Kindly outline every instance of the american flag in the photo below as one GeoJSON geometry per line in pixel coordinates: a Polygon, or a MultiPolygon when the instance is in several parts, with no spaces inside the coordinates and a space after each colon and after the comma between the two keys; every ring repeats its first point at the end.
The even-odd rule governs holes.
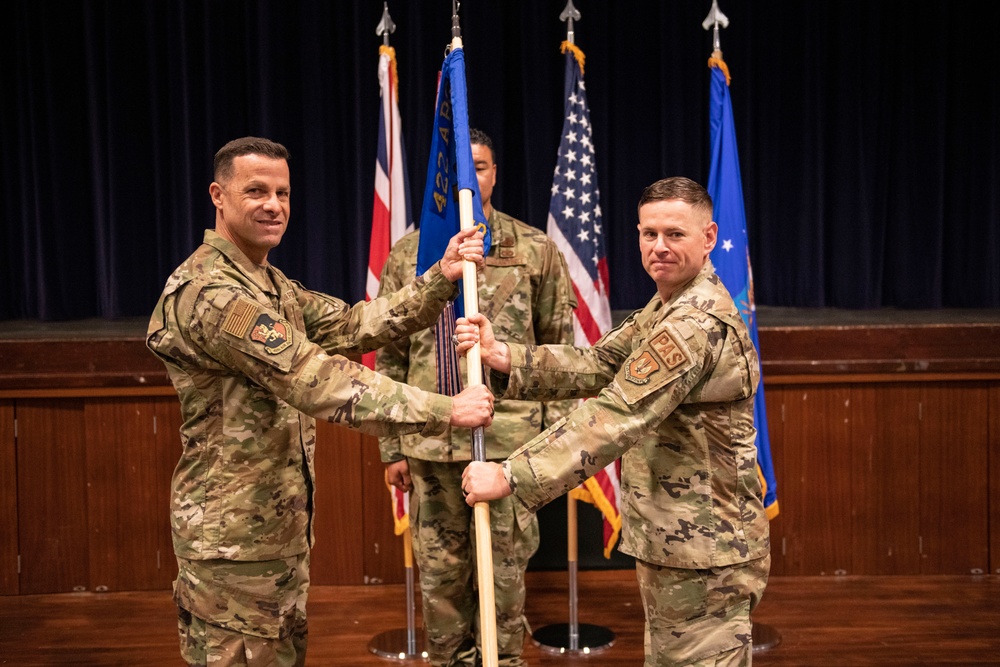
{"type": "MultiPolygon", "coordinates": [[[[378,77],[380,88],[380,103],[378,148],[376,163],[373,213],[369,260],[366,285],[366,300],[372,300],[378,295],[381,273],[392,246],[410,230],[410,217],[408,187],[405,169],[405,157],[398,105],[397,69],[394,48],[384,45],[379,49],[378,77]]],[[[370,368],[374,368],[375,356],[373,352],[363,355],[363,363],[370,368]]]]}
{"type": "MultiPolygon", "coordinates": [[[[566,258],[578,305],[574,314],[575,344],[579,346],[592,346],[612,325],[608,293],[608,273],[591,125],[583,74],[584,53],[577,47],[567,41],[562,43],[562,51],[566,57],[565,92],[565,116],[551,193],[547,232],[566,258]]],[[[604,521],[604,555],[609,558],[621,529],[620,504],[620,459],[608,466],[571,493],[576,498],[595,505],[602,513],[604,521]]]]}
{"type": "MultiPolygon", "coordinates": [[[[383,44],[379,49],[378,77],[380,88],[380,104],[378,146],[376,165],[372,227],[365,299],[369,301],[378,296],[381,273],[392,246],[408,231],[410,216],[407,178],[405,171],[405,158],[397,97],[398,92],[395,50],[383,44]]],[[[389,486],[395,533],[401,536],[409,526],[408,517],[409,495],[395,487],[389,486]]],[[[374,369],[375,352],[363,355],[363,364],[374,369]]]]}

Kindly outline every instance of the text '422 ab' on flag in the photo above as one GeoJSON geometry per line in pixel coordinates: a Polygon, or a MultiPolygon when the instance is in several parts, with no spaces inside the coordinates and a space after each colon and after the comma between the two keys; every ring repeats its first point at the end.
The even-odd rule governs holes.
{"type": "MultiPolygon", "coordinates": [[[[481,225],[486,237],[484,241],[484,254],[489,253],[490,243],[489,228],[483,210],[470,144],[464,53],[462,49],[453,49],[443,62],[438,91],[428,169],[420,220],[420,235],[416,271],[419,276],[442,257],[449,241],[461,229],[457,193],[467,189],[472,191],[474,224],[481,225]]],[[[457,304],[461,306],[462,300],[457,299],[457,304]]]]}
{"type": "MultiPolygon", "coordinates": [[[[484,212],[471,150],[469,127],[464,55],[463,49],[455,48],[445,57],[440,76],[424,195],[420,218],[416,273],[420,275],[441,259],[450,239],[461,230],[458,195],[459,190],[471,190],[473,223],[484,232],[484,257],[491,247],[491,234],[484,212]]],[[[460,295],[446,307],[435,326],[437,385],[438,393],[454,395],[461,391],[462,379],[454,346],[449,342],[454,331],[455,318],[463,314],[464,296],[460,282],[460,295]]]]}
{"type": "MultiPolygon", "coordinates": [[[[714,218],[718,225],[718,242],[710,256],[717,273],[733,297],[748,327],[754,345],[760,351],[747,238],[746,221],[734,121],[729,88],[729,75],[727,66],[718,53],[708,60],[711,71],[710,120],[711,163],[707,189],[714,202],[714,218]]],[[[764,490],[764,504],[768,518],[774,518],[779,512],[776,482],[770,450],[763,381],[756,394],[754,416],[757,433],[756,442],[759,472],[764,490]]]]}
{"type": "MultiPolygon", "coordinates": [[[[578,304],[574,314],[575,345],[590,346],[612,327],[608,291],[608,273],[590,118],[583,76],[584,53],[568,41],[561,44],[566,60],[564,123],[551,193],[547,232],[565,257],[578,304]]],[[[617,460],[570,492],[573,497],[596,506],[602,512],[604,556],[609,558],[621,530],[620,501],[620,460],[617,460]]]]}

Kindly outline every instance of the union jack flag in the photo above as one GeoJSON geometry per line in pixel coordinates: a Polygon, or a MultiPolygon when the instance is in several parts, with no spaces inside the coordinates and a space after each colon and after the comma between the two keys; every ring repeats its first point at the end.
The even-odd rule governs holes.
{"type": "MultiPolygon", "coordinates": [[[[583,74],[584,53],[569,41],[563,41],[561,50],[566,56],[565,95],[565,116],[551,193],[547,232],[565,256],[578,304],[574,315],[575,345],[592,346],[612,325],[608,293],[608,273],[591,125],[583,74]]],[[[620,460],[616,460],[570,493],[573,497],[596,506],[602,512],[604,528],[603,540],[605,557],[609,558],[621,530],[620,501],[620,460]]]]}
{"type": "MultiPolygon", "coordinates": [[[[408,186],[405,169],[405,158],[397,95],[398,89],[395,50],[383,44],[379,51],[378,78],[380,86],[380,105],[378,147],[376,163],[372,228],[366,288],[366,301],[377,297],[383,268],[392,246],[409,231],[410,221],[408,186]]],[[[398,488],[389,486],[393,514],[395,534],[402,535],[409,526],[408,515],[409,496],[398,488]]],[[[374,369],[375,352],[363,354],[363,364],[374,369]]]]}
{"type": "MultiPolygon", "coordinates": [[[[379,50],[378,78],[380,86],[380,103],[378,148],[376,163],[373,214],[368,270],[366,284],[366,300],[370,301],[378,296],[381,272],[392,246],[411,229],[409,204],[408,185],[405,168],[405,157],[398,105],[397,67],[394,48],[384,45],[379,50]]],[[[374,368],[375,352],[363,355],[363,363],[370,368],[374,368]]]]}

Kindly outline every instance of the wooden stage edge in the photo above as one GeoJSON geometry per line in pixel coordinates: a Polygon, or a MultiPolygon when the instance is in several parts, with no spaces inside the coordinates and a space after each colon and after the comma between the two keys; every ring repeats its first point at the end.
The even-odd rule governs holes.
{"type": "MultiPolygon", "coordinates": [[[[782,638],[776,647],[754,653],[757,667],[816,667],[964,665],[1000,665],[1000,576],[909,576],[773,577],[753,620],[771,626],[782,638]]],[[[110,666],[115,665],[179,665],[175,634],[175,613],[168,590],[138,592],[11,596],[0,598],[0,664],[27,667],[58,665],[110,666]]],[[[309,666],[373,667],[404,663],[379,657],[369,651],[369,643],[378,634],[405,626],[404,586],[396,585],[313,587],[309,600],[310,630],[309,666]]],[[[632,570],[582,571],[579,576],[579,623],[601,625],[616,634],[611,648],[590,654],[560,655],[544,651],[527,639],[524,656],[532,667],[580,666],[635,667],[643,663],[643,613],[634,574],[632,570]]],[[[529,572],[527,617],[533,628],[567,622],[566,574],[561,572],[529,572]]],[[[417,628],[421,625],[418,601],[417,628]]]]}
{"type": "MultiPolygon", "coordinates": [[[[766,384],[819,384],[858,382],[986,381],[1000,379],[1000,310],[938,310],[906,311],[891,309],[860,311],[759,307],[757,313],[763,374],[766,384]]],[[[113,321],[95,320],[50,323],[31,321],[0,322],[0,398],[169,395],[170,387],[162,363],[144,347],[145,318],[131,318],[113,321]]],[[[614,311],[616,323],[628,314],[624,311],[614,311]]]]}

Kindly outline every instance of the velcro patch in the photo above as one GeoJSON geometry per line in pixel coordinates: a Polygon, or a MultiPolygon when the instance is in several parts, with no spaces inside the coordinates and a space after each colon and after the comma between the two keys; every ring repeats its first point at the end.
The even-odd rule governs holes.
{"type": "Polygon", "coordinates": [[[686,354],[683,350],[672,337],[668,331],[663,331],[648,344],[657,352],[664,363],[666,370],[671,370],[688,360],[686,354]]]}
{"type": "Polygon", "coordinates": [[[645,351],[641,355],[630,361],[625,370],[625,377],[628,381],[639,385],[648,383],[651,375],[658,371],[661,367],[656,358],[650,351],[645,351]]]}
{"type": "Polygon", "coordinates": [[[250,324],[258,313],[258,304],[244,298],[239,298],[236,302],[230,309],[222,326],[223,331],[241,339],[245,334],[250,324]]]}
{"type": "Polygon", "coordinates": [[[283,319],[274,320],[268,313],[264,312],[259,314],[250,333],[251,340],[262,345],[269,354],[276,355],[292,345],[292,329],[288,322],[283,319]]]}
{"type": "Polygon", "coordinates": [[[667,331],[663,331],[648,343],[649,349],[643,352],[629,362],[624,370],[625,380],[637,385],[644,385],[648,383],[653,375],[661,371],[667,372],[676,368],[688,360],[685,351],[671,336],[667,331]]]}

